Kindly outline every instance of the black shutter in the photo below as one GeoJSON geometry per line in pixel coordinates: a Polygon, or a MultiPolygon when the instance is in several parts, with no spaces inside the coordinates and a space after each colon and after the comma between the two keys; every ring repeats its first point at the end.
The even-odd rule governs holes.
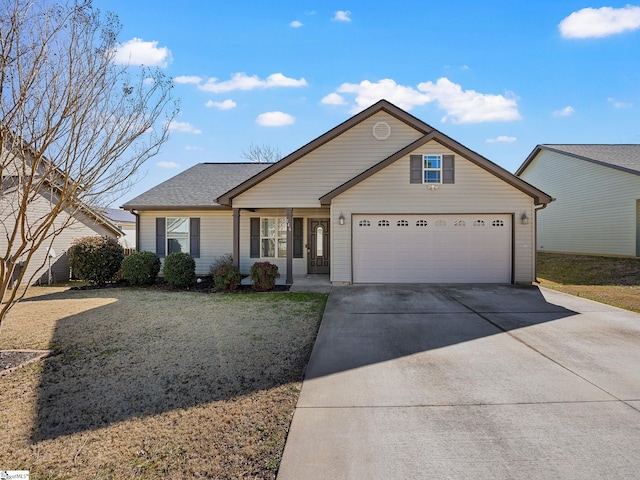
{"type": "Polygon", "coordinates": [[[422,176],[423,174],[422,159],[422,155],[410,155],[410,183],[417,183],[422,184],[423,182],[422,176]]]}
{"type": "Polygon", "coordinates": [[[293,218],[293,258],[303,258],[303,218],[293,218]]]}
{"type": "Polygon", "coordinates": [[[442,184],[451,184],[455,183],[454,168],[454,155],[443,155],[442,178],[442,184]]]}
{"type": "Polygon", "coordinates": [[[200,258],[200,218],[190,218],[190,255],[194,258],[200,258]]]}
{"type": "Polygon", "coordinates": [[[162,217],[156,217],[156,254],[160,257],[164,257],[166,252],[166,219],[162,217]]]}
{"type": "Polygon", "coordinates": [[[260,258],[260,218],[256,217],[252,217],[250,220],[250,258],[260,258]]]}

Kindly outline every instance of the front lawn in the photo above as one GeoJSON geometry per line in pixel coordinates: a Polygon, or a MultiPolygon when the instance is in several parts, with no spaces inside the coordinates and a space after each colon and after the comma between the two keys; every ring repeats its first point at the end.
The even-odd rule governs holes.
{"type": "Polygon", "coordinates": [[[595,256],[545,253],[537,253],[537,274],[540,285],[550,288],[633,311],[640,312],[640,259],[632,258],[619,258],[595,256]]]}
{"type": "Polygon", "coordinates": [[[51,349],[53,354],[45,360],[19,369],[0,377],[0,424],[4,425],[0,443],[0,468],[31,471],[32,478],[62,479],[179,478],[275,478],[306,365],[326,302],[326,295],[286,293],[211,295],[146,289],[116,289],[73,291],[40,287],[32,289],[30,297],[15,307],[0,332],[0,349],[51,349]]]}

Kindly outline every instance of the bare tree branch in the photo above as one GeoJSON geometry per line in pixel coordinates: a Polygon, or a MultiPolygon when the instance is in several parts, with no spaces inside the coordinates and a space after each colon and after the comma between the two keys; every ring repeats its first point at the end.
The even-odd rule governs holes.
{"type": "Polygon", "coordinates": [[[26,268],[22,268],[17,279],[13,278],[18,265],[29,265],[38,249],[51,247],[53,241],[73,220],[75,214],[88,208],[106,205],[129,189],[141,165],[156,153],[167,139],[169,122],[178,110],[171,94],[172,81],[159,70],[125,67],[114,64],[120,23],[114,14],[103,14],[92,6],[91,0],[6,0],[0,3],[0,195],[0,297],[0,325],[9,310],[27,291],[19,286],[32,283],[36,274],[24,279],[26,268]],[[35,206],[48,201],[46,210],[35,206]]]}
{"type": "Polygon", "coordinates": [[[273,147],[268,145],[258,145],[251,143],[248,149],[242,152],[243,158],[255,163],[274,163],[282,158],[280,151],[277,147],[273,147]]]}

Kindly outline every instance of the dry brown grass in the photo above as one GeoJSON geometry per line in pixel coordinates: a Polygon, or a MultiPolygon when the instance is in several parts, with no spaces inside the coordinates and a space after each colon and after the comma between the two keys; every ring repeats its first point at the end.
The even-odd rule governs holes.
{"type": "Polygon", "coordinates": [[[640,259],[579,255],[544,253],[538,253],[537,274],[540,285],[560,291],[633,311],[640,312],[640,259]]]}
{"type": "Polygon", "coordinates": [[[31,470],[32,478],[62,479],[137,478],[274,478],[299,392],[303,370],[316,335],[326,296],[288,293],[272,294],[218,295],[166,292],[149,289],[116,289],[62,292],[41,288],[39,294],[15,306],[0,333],[0,349],[28,348],[53,349],[53,355],[44,361],[20,369],[0,378],[0,421],[4,428],[0,441],[0,468],[31,470]]]}

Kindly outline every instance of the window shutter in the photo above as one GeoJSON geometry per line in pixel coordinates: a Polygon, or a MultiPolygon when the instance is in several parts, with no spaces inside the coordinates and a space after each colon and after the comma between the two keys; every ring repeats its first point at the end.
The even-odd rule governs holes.
{"type": "Polygon", "coordinates": [[[160,257],[164,257],[166,252],[166,219],[162,217],[156,217],[156,254],[160,257]]]}
{"type": "Polygon", "coordinates": [[[442,184],[451,184],[455,183],[454,178],[455,180],[454,173],[454,155],[443,155],[442,176],[442,184]]]}
{"type": "Polygon", "coordinates": [[[250,220],[250,258],[260,258],[260,218],[252,217],[250,220]]]}
{"type": "Polygon", "coordinates": [[[200,218],[190,218],[190,255],[194,258],[200,258],[200,218]]]}
{"type": "Polygon", "coordinates": [[[293,218],[293,258],[303,258],[303,218],[293,218]]]}
{"type": "Polygon", "coordinates": [[[423,170],[422,165],[422,155],[410,155],[410,183],[416,183],[423,184],[422,174],[423,170]]]}

